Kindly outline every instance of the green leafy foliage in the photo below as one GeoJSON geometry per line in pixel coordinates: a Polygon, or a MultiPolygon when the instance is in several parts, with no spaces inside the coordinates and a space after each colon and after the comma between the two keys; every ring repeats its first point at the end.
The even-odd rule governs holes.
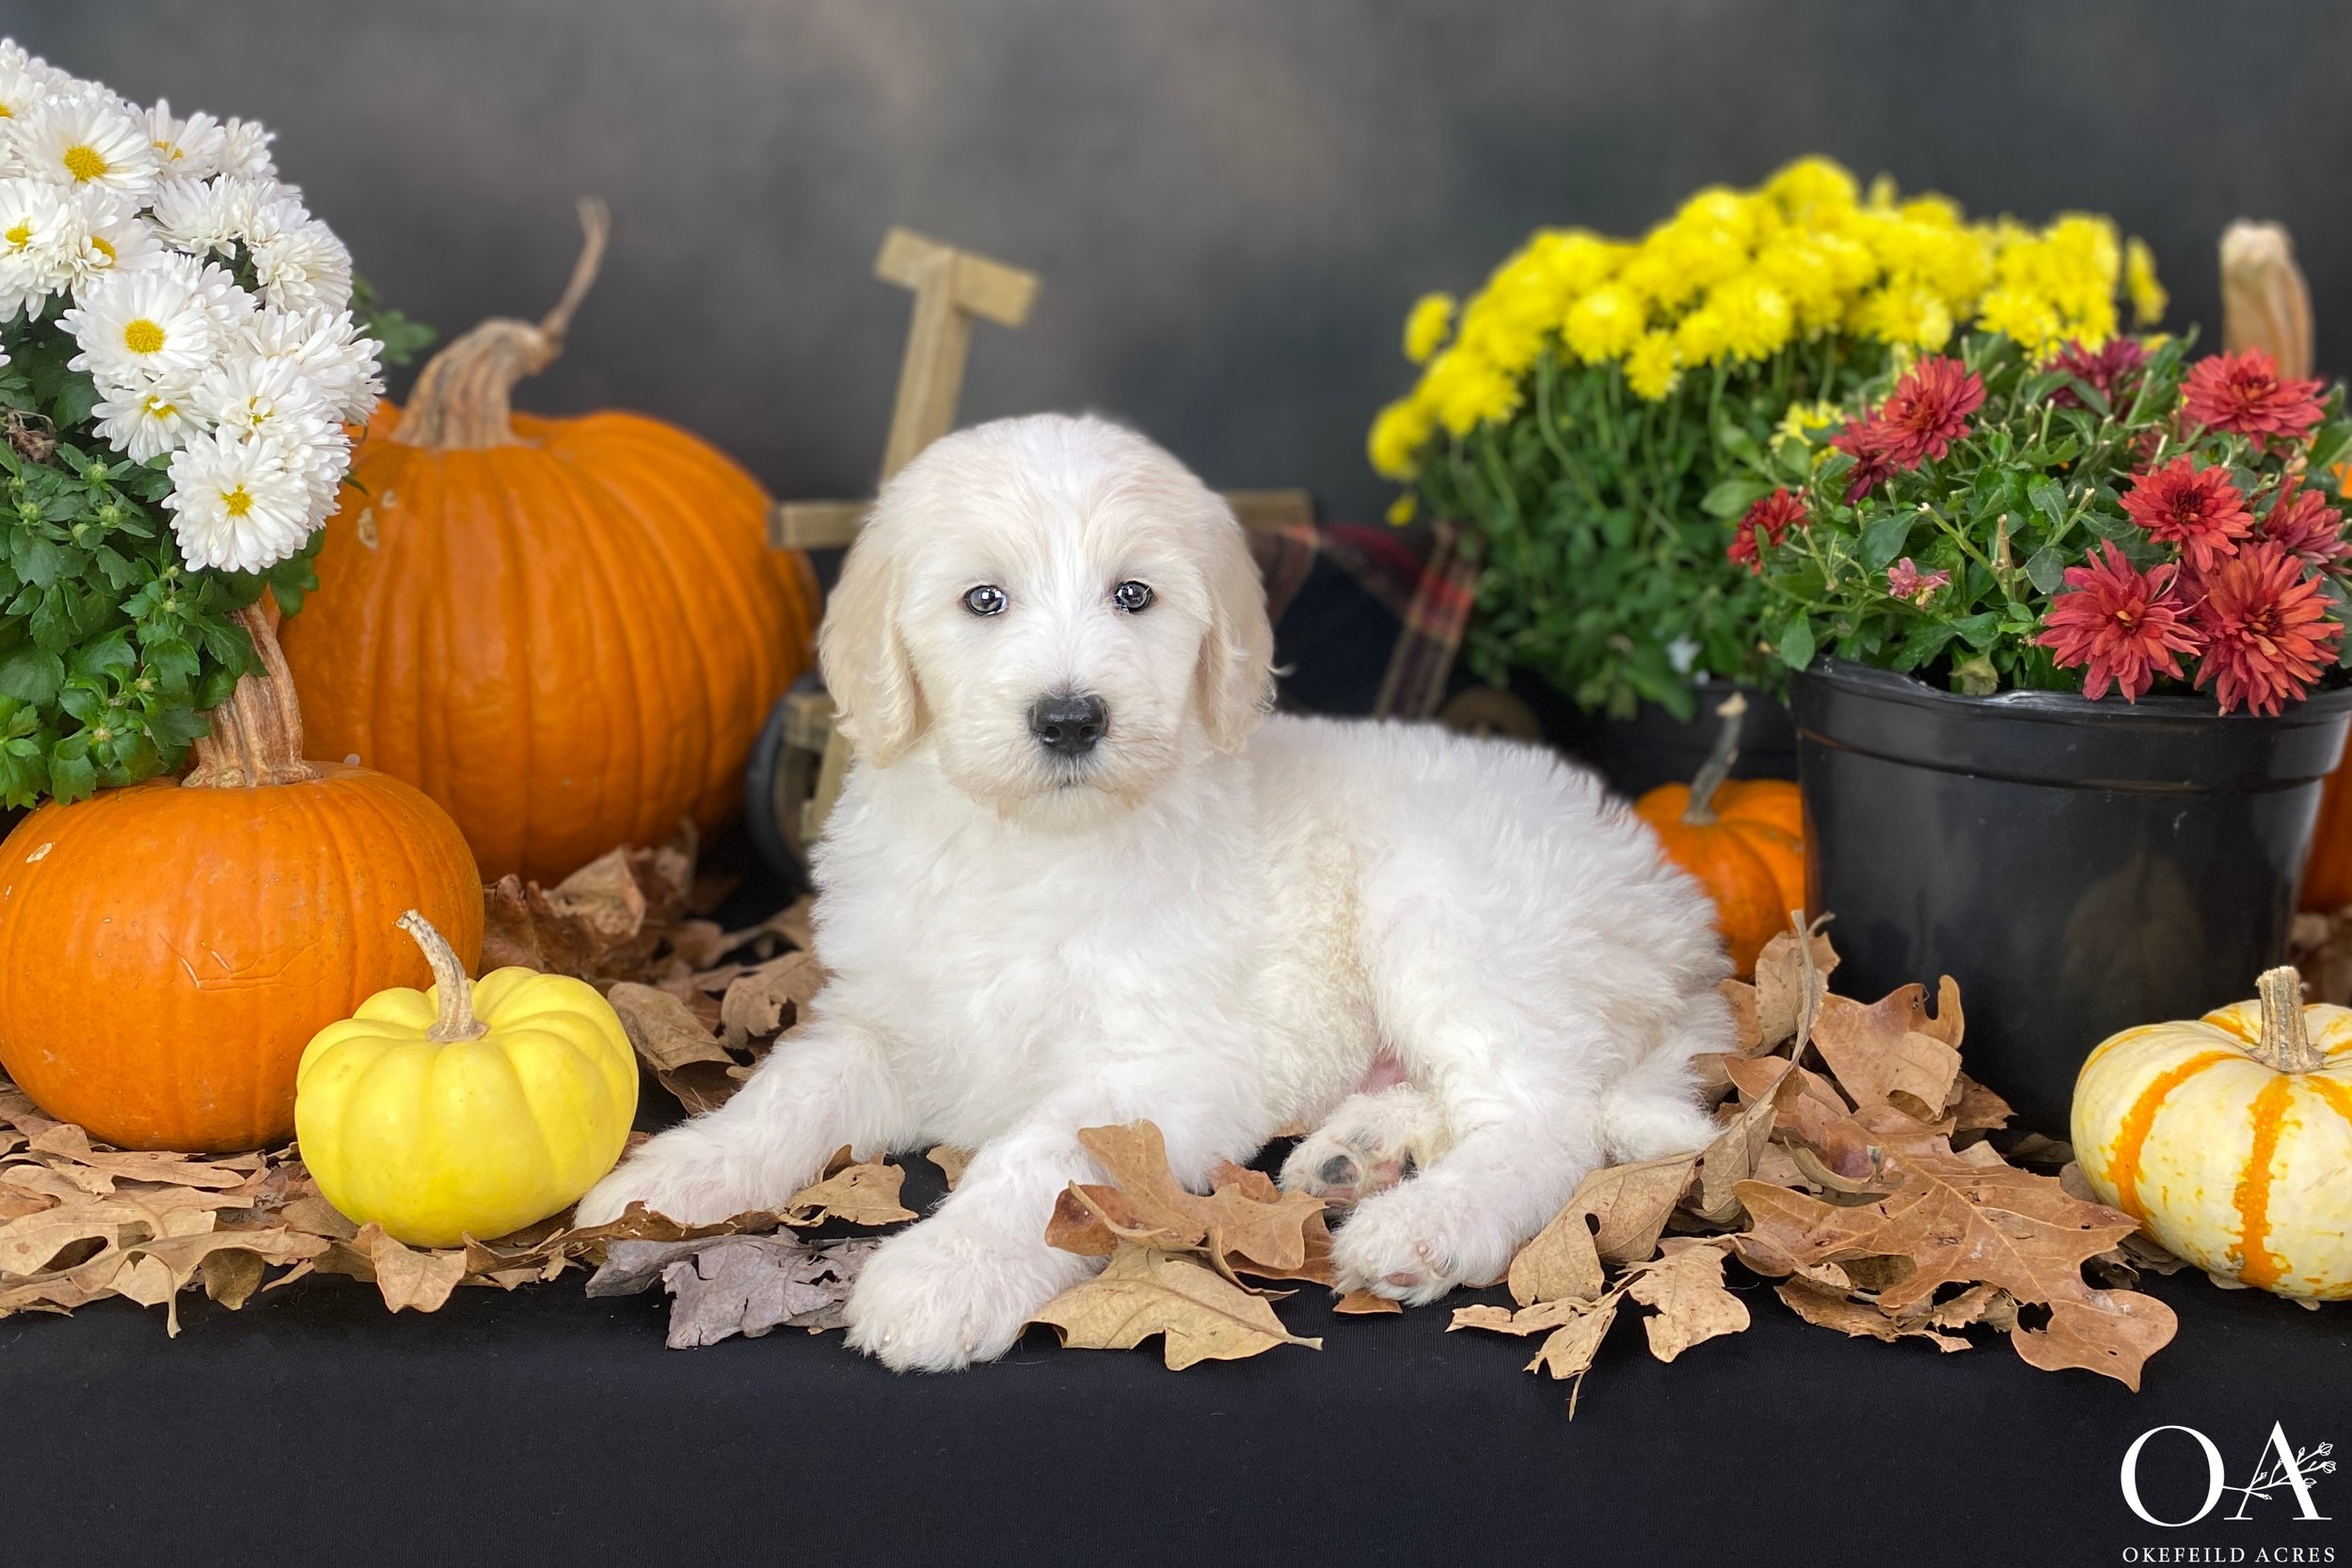
{"type": "Polygon", "coordinates": [[[1774,683],[1779,667],[1758,638],[1767,601],[1761,585],[1725,556],[1737,517],[1758,497],[1804,479],[1813,457],[1793,410],[1849,394],[1883,371],[1888,351],[1872,339],[1835,337],[1787,346],[1766,359],[1695,370],[1656,403],[1632,395],[1620,364],[1582,364],[1551,348],[1536,362],[1528,401],[1508,423],[1483,425],[1435,451],[1416,482],[1422,513],[1463,521],[1480,556],[1476,609],[1464,651],[1480,678],[1502,685],[1513,665],[1529,667],[1583,707],[1627,717],[1645,699],[1690,718],[1696,674],[1774,683]]]}
{"type": "Polygon", "coordinates": [[[360,332],[383,344],[377,358],[386,366],[403,367],[409,365],[439,336],[436,329],[383,304],[375,289],[365,277],[354,277],[349,307],[360,332]]]}
{"type": "Polygon", "coordinates": [[[258,575],[193,569],[181,557],[161,502],[171,492],[167,458],[137,465],[89,435],[87,422],[97,395],[88,376],[67,366],[75,345],[49,321],[20,315],[0,327],[8,360],[0,374],[0,804],[29,807],[46,795],[67,801],[177,768],[206,724],[201,715],[221,701],[254,660],[250,641],[230,617],[269,590],[290,614],[317,582],[310,563],[322,534],[298,554],[258,575]]]}

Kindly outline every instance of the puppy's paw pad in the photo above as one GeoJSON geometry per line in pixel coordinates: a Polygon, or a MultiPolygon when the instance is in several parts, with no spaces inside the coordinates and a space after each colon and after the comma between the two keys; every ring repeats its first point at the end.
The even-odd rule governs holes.
{"type": "Polygon", "coordinates": [[[1409,1148],[1385,1146],[1371,1129],[1359,1129],[1351,1135],[1333,1125],[1327,1125],[1302,1141],[1284,1163],[1279,1183],[1287,1189],[1308,1193],[1335,1207],[1344,1207],[1378,1194],[1412,1177],[1418,1168],[1417,1157],[1409,1148]]]}

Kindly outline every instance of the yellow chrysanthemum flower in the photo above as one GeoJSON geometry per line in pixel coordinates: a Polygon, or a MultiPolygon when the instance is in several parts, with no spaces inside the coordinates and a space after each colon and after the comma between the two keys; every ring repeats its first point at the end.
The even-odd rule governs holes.
{"type": "Polygon", "coordinates": [[[1417,399],[1411,398],[1392,402],[1381,410],[1372,426],[1367,442],[1368,456],[1376,473],[1396,481],[1408,481],[1419,472],[1418,453],[1435,431],[1430,410],[1417,399]]]}
{"type": "Polygon", "coordinates": [[[1620,284],[1611,283],[1588,293],[1568,309],[1561,331],[1569,349],[1584,361],[1597,363],[1623,357],[1640,339],[1646,325],[1647,310],[1638,295],[1620,284]]]}
{"type": "Polygon", "coordinates": [[[2006,334],[2028,352],[2038,356],[2056,346],[2059,341],[2059,315],[2048,301],[2020,287],[2005,285],[1987,293],[1980,304],[1977,325],[1983,330],[2006,334]]]}
{"type": "Polygon", "coordinates": [[[1710,291],[1707,308],[1720,318],[1724,351],[1732,357],[1754,360],[1767,358],[1791,340],[1795,316],[1787,296],[1770,282],[1753,272],[1733,277],[1710,291]]]}
{"type": "Polygon", "coordinates": [[[1386,512],[1386,520],[1392,525],[1401,526],[1410,523],[1417,514],[1418,494],[1407,492],[1399,496],[1391,503],[1386,512]]]}
{"type": "Polygon", "coordinates": [[[1562,301],[1573,299],[1609,280],[1635,248],[1623,242],[1609,240],[1585,230],[1543,230],[1530,242],[1529,252],[1562,301]]]}
{"type": "Polygon", "coordinates": [[[1846,301],[1834,264],[1823,247],[1809,237],[1792,232],[1777,237],[1757,252],[1754,271],[1781,292],[1790,304],[1799,330],[1810,336],[1836,327],[1845,315],[1846,301]]]}
{"type": "Polygon", "coordinates": [[[2157,277],[2153,252],[2143,240],[2132,238],[2124,248],[2124,286],[2133,307],[2135,325],[2142,329],[2160,322],[2169,304],[2169,294],[2157,277]]]}
{"type": "Polygon", "coordinates": [[[1687,366],[1716,363],[1723,356],[1725,348],[1724,327],[1720,314],[1709,305],[1701,307],[1683,317],[1674,329],[1675,344],[1682,362],[1687,366]]]}
{"type": "Polygon", "coordinates": [[[1456,303],[1451,294],[1432,292],[1422,296],[1407,314],[1403,336],[1404,352],[1410,362],[1417,364],[1425,362],[1444,341],[1452,325],[1456,303]]]}
{"type": "Polygon", "coordinates": [[[1441,352],[1430,363],[1415,401],[1425,401],[1438,421],[1452,436],[1462,437],[1482,423],[1505,420],[1518,408],[1522,396],[1516,377],[1457,346],[1441,352]]]}
{"type": "Polygon", "coordinates": [[[1666,332],[1653,330],[1645,333],[1625,357],[1625,372],[1629,388],[1645,401],[1658,402],[1669,395],[1679,383],[1680,377],[1674,337],[1666,332]]]}
{"type": "Polygon", "coordinates": [[[1778,203],[1790,221],[1800,227],[1811,227],[1834,215],[1849,212],[1857,204],[1859,188],[1851,173],[1833,161],[1821,156],[1806,156],[1790,163],[1770,178],[1763,190],[1778,203]]]}
{"type": "Polygon", "coordinates": [[[1940,351],[1949,340],[1955,325],[1951,312],[1941,294],[1916,282],[1891,282],[1884,288],[1864,297],[1857,305],[1854,324],[1858,330],[1890,344],[1905,344],[1931,352],[1940,351]]]}

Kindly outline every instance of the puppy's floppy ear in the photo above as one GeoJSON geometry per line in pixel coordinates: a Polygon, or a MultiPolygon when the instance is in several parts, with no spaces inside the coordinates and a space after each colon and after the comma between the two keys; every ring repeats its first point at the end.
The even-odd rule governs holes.
{"type": "Polygon", "coordinates": [[[1273,705],[1273,632],[1266,610],[1263,582],[1242,527],[1221,499],[1211,497],[1203,568],[1209,604],[1209,626],[1201,650],[1197,684],[1199,705],[1209,739],[1221,750],[1238,753],[1273,705]]]}
{"type": "Polygon", "coordinates": [[[894,531],[878,515],[861,528],[846,557],[837,583],[829,598],[818,642],[823,679],[835,705],[835,722],[866,760],[875,767],[888,766],[922,731],[926,719],[912,662],[899,625],[900,577],[894,531]]]}

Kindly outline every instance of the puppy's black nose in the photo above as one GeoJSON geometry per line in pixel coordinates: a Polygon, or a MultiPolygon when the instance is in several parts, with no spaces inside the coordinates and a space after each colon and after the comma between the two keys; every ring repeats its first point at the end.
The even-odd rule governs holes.
{"type": "Polygon", "coordinates": [[[1065,691],[1046,694],[1032,705],[1028,714],[1030,730],[1046,749],[1061,755],[1074,757],[1091,751],[1104,735],[1106,721],[1106,705],[1097,696],[1065,691]]]}

